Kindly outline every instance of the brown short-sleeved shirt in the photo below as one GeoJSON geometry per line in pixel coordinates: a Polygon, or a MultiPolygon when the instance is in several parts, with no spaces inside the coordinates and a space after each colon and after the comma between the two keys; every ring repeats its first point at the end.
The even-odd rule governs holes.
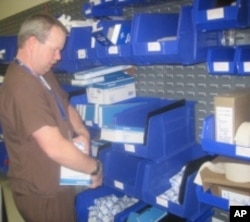
{"type": "MultiPolygon", "coordinates": [[[[42,127],[47,125],[52,126],[57,126],[60,130],[63,136],[67,138],[71,129],[69,121],[63,119],[55,99],[48,90],[37,78],[26,71],[20,66],[14,62],[8,67],[5,78],[0,90],[0,120],[4,135],[4,140],[6,144],[10,162],[10,166],[8,174],[10,179],[12,189],[16,192],[23,194],[29,194],[45,196],[51,196],[60,189],[62,189],[59,185],[60,165],[51,160],[47,156],[38,145],[31,135],[35,131],[42,127]]],[[[43,76],[62,101],[64,110],[67,114],[68,98],[67,94],[60,87],[53,73],[50,72],[43,76]]]]}

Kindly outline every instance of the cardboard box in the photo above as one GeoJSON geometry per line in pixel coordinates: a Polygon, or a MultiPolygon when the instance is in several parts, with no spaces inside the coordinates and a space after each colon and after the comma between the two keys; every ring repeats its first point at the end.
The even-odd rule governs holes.
{"type": "Polygon", "coordinates": [[[216,195],[228,200],[229,201],[229,205],[239,205],[241,206],[250,205],[250,189],[238,188],[234,188],[221,185],[213,185],[211,188],[211,192],[215,195],[216,195]]]}
{"type": "Polygon", "coordinates": [[[217,142],[227,143],[230,144],[234,144],[234,137],[237,130],[241,123],[246,121],[250,121],[250,88],[246,89],[240,89],[222,94],[214,97],[215,120],[215,138],[217,142]]]}
{"type": "Polygon", "coordinates": [[[132,98],[136,97],[136,92],[135,81],[134,77],[129,75],[125,75],[127,76],[121,79],[117,79],[101,82],[103,83],[97,83],[87,87],[87,99],[89,103],[102,104],[111,104],[115,103],[132,98]]]}
{"type": "MultiPolygon", "coordinates": [[[[60,185],[69,186],[67,185],[79,186],[88,186],[92,183],[91,179],[91,175],[76,171],[66,167],[62,166],[61,165],[60,174],[60,185]]],[[[74,143],[75,146],[84,153],[85,151],[84,145],[80,143],[74,143]]]]}

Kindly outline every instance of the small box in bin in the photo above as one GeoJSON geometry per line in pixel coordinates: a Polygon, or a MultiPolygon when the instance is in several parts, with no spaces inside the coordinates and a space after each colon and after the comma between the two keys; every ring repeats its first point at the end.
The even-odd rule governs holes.
{"type": "Polygon", "coordinates": [[[218,196],[226,199],[229,200],[231,206],[232,205],[239,205],[241,206],[250,205],[250,189],[241,189],[230,187],[225,186],[221,185],[212,185],[211,187],[211,191],[213,195],[217,195],[218,196]]]}
{"type": "Polygon", "coordinates": [[[234,139],[236,131],[241,124],[246,121],[250,121],[250,89],[246,88],[238,89],[224,93],[218,95],[214,97],[215,124],[215,137],[217,142],[227,143],[230,144],[234,144],[234,139]]]}
{"type": "Polygon", "coordinates": [[[110,104],[122,101],[128,99],[134,98],[136,95],[135,83],[135,79],[133,76],[127,75],[127,77],[122,79],[105,81],[100,83],[96,83],[88,87],[87,88],[87,99],[89,103],[102,104],[110,104]]]}

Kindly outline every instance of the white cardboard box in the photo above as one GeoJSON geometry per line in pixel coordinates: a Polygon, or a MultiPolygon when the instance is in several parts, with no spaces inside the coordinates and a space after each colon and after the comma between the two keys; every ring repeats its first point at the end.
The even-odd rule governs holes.
{"type": "Polygon", "coordinates": [[[102,104],[111,104],[135,97],[136,95],[135,81],[133,76],[127,75],[127,77],[122,79],[106,81],[101,83],[97,83],[87,87],[87,99],[89,103],[102,104]]]}
{"type": "MultiPolygon", "coordinates": [[[[91,176],[88,174],[87,174],[73,170],[63,166],[61,166],[60,177],[60,185],[71,185],[78,186],[76,185],[85,186],[89,186],[91,183],[91,176]]],[[[83,152],[84,152],[84,147],[82,144],[76,143],[75,142],[75,146],[83,152]]]]}
{"type": "Polygon", "coordinates": [[[234,137],[239,126],[242,123],[250,120],[250,89],[240,89],[225,93],[224,93],[214,97],[215,119],[215,130],[216,134],[215,138],[217,142],[227,143],[230,144],[234,144],[234,137]]]}

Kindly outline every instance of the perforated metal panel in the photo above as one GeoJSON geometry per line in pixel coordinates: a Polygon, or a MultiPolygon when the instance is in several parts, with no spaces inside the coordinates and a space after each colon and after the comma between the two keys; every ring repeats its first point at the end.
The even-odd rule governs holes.
{"type": "MultiPolygon", "coordinates": [[[[178,99],[181,98],[197,101],[196,121],[197,127],[197,138],[199,141],[204,117],[212,113],[213,113],[213,98],[217,94],[238,88],[250,87],[250,77],[229,76],[212,76],[207,73],[206,64],[196,64],[198,65],[184,66],[180,65],[148,66],[140,66],[136,67],[136,84],[138,95],[149,96],[153,96],[178,99]]],[[[16,33],[21,23],[25,17],[33,13],[40,12],[47,12],[55,15],[59,15],[63,13],[69,15],[74,19],[84,19],[84,18],[81,12],[83,3],[88,1],[75,0],[71,3],[66,3],[62,4],[54,1],[41,5],[11,17],[0,21],[0,34],[7,34],[16,33]]],[[[175,0],[171,1],[157,1],[157,4],[149,5],[132,6],[124,9],[125,17],[131,17],[134,13],[141,12],[179,12],[181,6],[193,4],[191,0],[175,0]]],[[[67,79],[65,75],[62,78],[67,79]]]]}

